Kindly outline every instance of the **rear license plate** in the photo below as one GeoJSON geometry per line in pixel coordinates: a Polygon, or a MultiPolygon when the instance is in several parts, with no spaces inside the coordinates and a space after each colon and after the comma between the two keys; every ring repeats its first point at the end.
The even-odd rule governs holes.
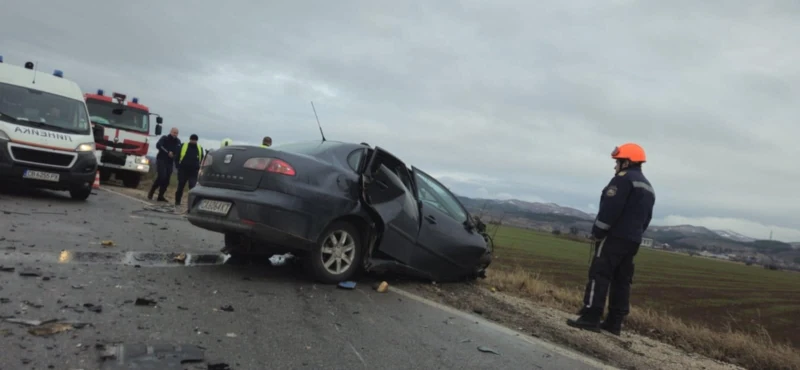
{"type": "Polygon", "coordinates": [[[45,181],[54,182],[58,182],[60,178],[60,174],[56,173],[52,173],[32,170],[26,170],[23,175],[23,178],[30,179],[45,181]]]}
{"type": "Polygon", "coordinates": [[[201,211],[217,214],[223,215],[227,215],[229,211],[231,206],[231,202],[226,202],[211,200],[202,200],[198,208],[201,211]]]}

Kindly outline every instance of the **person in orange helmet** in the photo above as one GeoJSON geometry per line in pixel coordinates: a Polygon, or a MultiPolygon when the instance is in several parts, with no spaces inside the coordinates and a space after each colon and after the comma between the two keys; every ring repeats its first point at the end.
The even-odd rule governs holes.
{"type": "Polygon", "coordinates": [[[623,320],[630,313],[629,301],[634,270],[634,257],[638,252],[643,236],[651,221],[655,200],[655,193],[653,187],[642,172],[642,164],[646,162],[645,152],[641,146],[633,143],[627,143],[615,148],[610,157],[616,160],[615,175],[603,190],[600,201],[600,206],[592,230],[592,236],[595,247],[582,307],[576,320],[566,320],[569,326],[598,332],[604,330],[616,335],[620,335],[623,320]],[[607,295],[609,300],[609,311],[605,320],[601,322],[607,295]]]}

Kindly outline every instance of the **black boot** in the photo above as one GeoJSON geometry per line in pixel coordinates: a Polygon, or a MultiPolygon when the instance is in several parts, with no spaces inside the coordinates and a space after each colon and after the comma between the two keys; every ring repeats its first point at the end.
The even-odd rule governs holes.
{"type": "Polygon", "coordinates": [[[147,198],[148,200],[152,200],[154,195],[155,189],[156,191],[156,185],[152,186],[148,193],[147,198]]]}
{"type": "Polygon", "coordinates": [[[616,336],[620,336],[621,332],[622,321],[623,321],[622,317],[615,315],[609,314],[604,321],[600,324],[600,328],[616,336]]]}
{"type": "Polygon", "coordinates": [[[582,311],[582,315],[575,320],[569,319],[567,321],[567,325],[577,328],[591,331],[596,332],[600,332],[600,324],[603,313],[592,310],[587,309],[582,311]]]}

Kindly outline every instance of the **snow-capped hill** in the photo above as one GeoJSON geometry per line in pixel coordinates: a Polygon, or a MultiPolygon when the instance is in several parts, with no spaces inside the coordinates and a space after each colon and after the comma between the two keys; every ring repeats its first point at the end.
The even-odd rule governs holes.
{"type": "Polygon", "coordinates": [[[736,241],[743,242],[752,242],[756,240],[755,238],[748,237],[730,230],[711,230],[718,235],[722,237],[736,241]]]}

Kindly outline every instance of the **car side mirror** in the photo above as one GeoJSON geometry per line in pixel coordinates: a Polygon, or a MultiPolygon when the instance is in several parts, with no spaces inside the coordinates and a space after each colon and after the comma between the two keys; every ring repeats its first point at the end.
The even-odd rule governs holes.
{"type": "Polygon", "coordinates": [[[95,142],[102,141],[104,138],[104,127],[98,124],[94,124],[92,128],[94,139],[95,142]]]}
{"type": "Polygon", "coordinates": [[[156,119],[156,123],[159,125],[163,123],[163,118],[159,116],[156,119]]]}
{"type": "Polygon", "coordinates": [[[162,127],[160,123],[158,123],[155,128],[155,135],[158,136],[162,134],[162,127]]]}

